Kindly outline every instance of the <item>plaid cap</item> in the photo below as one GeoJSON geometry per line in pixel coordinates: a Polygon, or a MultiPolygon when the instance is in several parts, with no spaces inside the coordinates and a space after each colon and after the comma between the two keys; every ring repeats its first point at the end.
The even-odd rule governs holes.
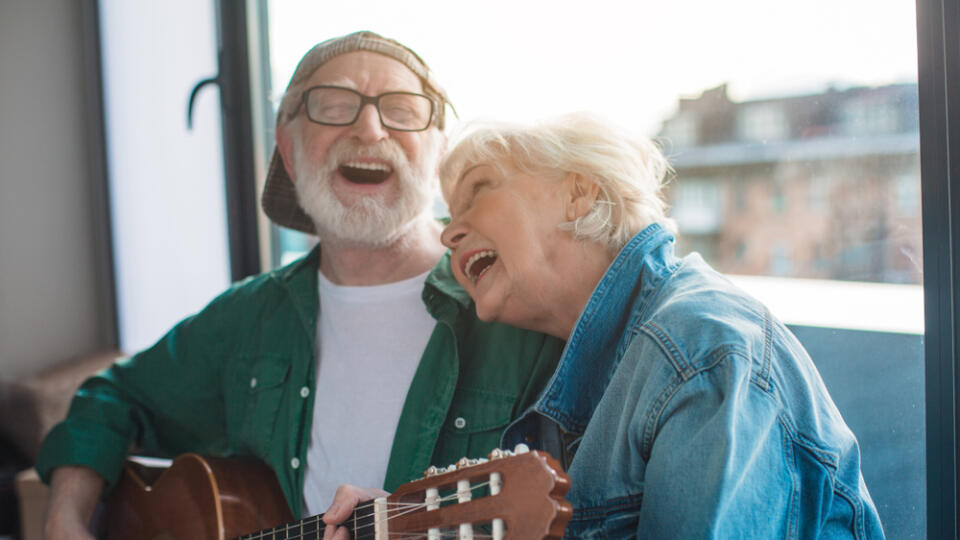
{"type": "MultiPolygon", "coordinates": [[[[301,96],[292,94],[289,89],[308,80],[318,68],[336,56],[355,51],[370,51],[390,57],[402,63],[420,78],[424,87],[424,92],[437,102],[437,126],[443,130],[445,107],[450,103],[447,95],[437,82],[427,65],[415,52],[398,42],[369,31],[361,31],[321,42],[309,50],[300,61],[288,85],[277,115],[277,127],[293,118],[299,109],[301,96]]],[[[276,149],[271,158],[261,202],[264,213],[278,225],[310,234],[316,234],[313,221],[299,205],[295,188],[276,149]]]]}

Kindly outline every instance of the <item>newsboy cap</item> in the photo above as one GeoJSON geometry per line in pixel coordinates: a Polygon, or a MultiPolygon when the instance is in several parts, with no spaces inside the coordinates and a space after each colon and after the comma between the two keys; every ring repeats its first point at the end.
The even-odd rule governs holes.
{"type": "MultiPolygon", "coordinates": [[[[420,78],[426,94],[436,101],[437,126],[443,130],[445,122],[445,108],[449,103],[448,96],[435,79],[427,64],[412,50],[398,42],[369,31],[361,31],[320,42],[309,50],[299,62],[288,85],[277,114],[277,127],[293,118],[300,107],[300,96],[292,94],[289,89],[309,79],[318,68],[336,56],[356,51],[368,51],[384,55],[401,62],[420,78]]],[[[267,216],[278,225],[310,234],[316,234],[314,223],[298,203],[295,187],[286,170],[278,151],[274,149],[270,162],[261,201],[262,207],[267,216]]]]}

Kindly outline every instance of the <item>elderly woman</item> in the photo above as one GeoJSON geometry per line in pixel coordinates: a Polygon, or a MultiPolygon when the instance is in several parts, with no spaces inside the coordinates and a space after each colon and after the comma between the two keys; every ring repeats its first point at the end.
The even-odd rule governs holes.
{"type": "Polygon", "coordinates": [[[576,538],[877,538],[884,533],[861,474],[858,444],[832,401],[809,356],[791,332],[760,303],[738,289],[695,254],[678,259],[662,192],[667,163],[654,143],[621,133],[614,127],[587,115],[571,115],[535,127],[487,126],[469,131],[444,158],[439,175],[452,218],[441,239],[450,250],[454,275],[471,296],[480,319],[500,321],[550,334],[568,341],[555,375],[535,405],[504,433],[504,447],[520,442],[552,452],[567,469],[573,483],[568,498],[576,510],[566,535],[576,538]]]}

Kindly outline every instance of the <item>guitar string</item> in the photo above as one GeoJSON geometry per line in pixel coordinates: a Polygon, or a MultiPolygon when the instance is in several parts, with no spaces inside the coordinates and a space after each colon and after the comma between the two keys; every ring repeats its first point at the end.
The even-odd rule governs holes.
{"type": "MultiPolygon", "coordinates": [[[[411,539],[415,538],[424,539],[428,538],[428,535],[422,533],[388,532],[387,539],[391,540],[398,539],[411,539]]],[[[440,539],[451,538],[455,539],[460,538],[459,531],[455,532],[451,530],[450,532],[441,531],[439,535],[440,539]]],[[[312,537],[296,535],[294,536],[284,536],[285,540],[302,540],[310,538],[320,538],[320,536],[314,536],[312,537]]],[[[494,538],[491,534],[480,533],[475,531],[473,533],[473,539],[481,539],[494,538]]],[[[318,531],[310,534],[319,534],[323,531],[318,531]]],[[[261,538],[275,538],[275,535],[270,537],[258,537],[261,538]]]]}
{"type": "MultiPolygon", "coordinates": [[[[408,539],[417,538],[424,539],[429,537],[425,533],[402,532],[387,532],[387,539],[408,539]]],[[[287,540],[301,540],[309,538],[320,539],[319,535],[325,531],[310,531],[314,536],[289,535],[283,536],[287,540]]],[[[459,531],[445,529],[440,531],[439,538],[460,538],[459,531]]],[[[491,534],[482,533],[475,531],[473,533],[473,539],[494,538],[491,534]]],[[[278,531],[278,533],[271,534],[270,538],[276,538],[276,534],[284,531],[278,531]]],[[[266,536],[257,537],[258,538],[269,538],[266,536]]]]}
{"type": "MultiPolygon", "coordinates": [[[[406,510],[388,516],[387,521],[398,518],[417,511],[429,505],[425,501],[423,503],[390,503],[398,507],[405,505],[408,506],[406,510]]],[[[441,497],[433,503],[440,503],[457,500],[459,495],[454,493],[445,497],[441,497]]],[[[489,485],[489,482],[483,482],[475,485],[471,485],[471,490],[480,489],[489,485]]],[[[357,527],[354,531],[354,533],[371,527],[375,527],[375,523],[357,527]]]]}
{"type": "MultiPolygon", "coordinates": [[[[429,537],[423,533],[403,532],[388,532],[387,537],[389,539],[406,539],[419,538],[424,539],[429,537]]],[[[460,538],[460,532],[454,528],[448,528],[440,531],[439,538],[460,538]]],[[[474,531],[472,535],[474,539],[494,538],[492,534],[483,533],[474,531]]]]}
{"type": "MultiPolygon", "coordinates": [[[[423,539],[428,538],[428,535],[418,532],[387,532],[387,539],[409,539],[418,538],[423,539]]],[[[460,538],[460,534],[458,530],[454,530],[449,528],[439,530],[439,538],[460,538]]],[[[300,540],[308,538],[321,538],[317,536],[310,537],[306,536],[302,536],[298,535],[284,535],[285,540],[300,540]]],[[[494,535],[473,531],[473,539],[480,539],[493,538],[494,535]]],[[[256,538],[275,538],[277,533],[285,531],[277,531],[269,537],[265,536],[255,537],[256,538]]],[[[311,531],[310,534],[316,535],[323,534],[323,530],[311,531]]]]}
{"type": "MultiPolygon", "coordinates": [[[[255,540],[267,538],[267,534],[274,535],[279,532],[290,533],[290,526],[302,528],[303,524],[311,524],[315,521],[318,527],[317,533],[324,533],[327,524],[322,521],[322,515],[307,517],[295,524],[289,524],[246,536],[241,536],[236,540],[255,540]]],[[[398,518],[428,506],[426,502],[420,503],[386,502],[387,509],[403,509],[402,511],[388,516],[387,521],[398,518]]],[[[456,492],[440,498],[434,504],[457,500],[459,496],[456,492]]],[[[376,526],[375,522],[354,528],[354,535],[359,532],[376,526]]],[[[490,481],[470,485],[471,491],[489,486],[490,481]]],[[[368,509],[376,504],[371,502],[356,506],[355,511],[368,509]]],[[[304,537],[299,536],[286,536],[290,540],[296,540],[304,537]]]]}

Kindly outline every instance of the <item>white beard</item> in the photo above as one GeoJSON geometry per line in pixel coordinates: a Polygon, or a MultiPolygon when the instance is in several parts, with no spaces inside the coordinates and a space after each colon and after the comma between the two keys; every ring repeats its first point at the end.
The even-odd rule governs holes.
{"type": "Polygon", "coordinates": [[[312,155],[304,152],[302,140],[297,136],[294,141],[294,164],[297,179],[295,186],[300,206],[313,219],[319,238],[333,238],[356,245],[377,248],[391,245],[403,236],[421,216],[429,212],[437,187],[432,173],[438,157],[440,136],[433,136],[428,139],[418,162],[411,163],[398,143],[391,139],[384,139],[372,145],[364,145],[352,139],[343,139],[331,146],[323,162],[317,162],[312,155]],[[355,158],[376,158],[386,160],[394,169],[397,191],[360,197],[348,207],[337,197],[331,186],[332,179],[340,164],[355,158]]]}

